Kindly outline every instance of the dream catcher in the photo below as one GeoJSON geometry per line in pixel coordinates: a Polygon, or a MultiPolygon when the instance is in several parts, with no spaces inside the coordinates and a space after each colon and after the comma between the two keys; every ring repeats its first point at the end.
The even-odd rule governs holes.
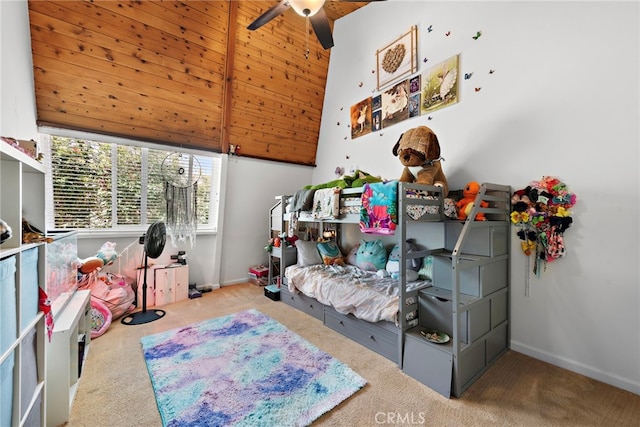
{"type": "Polygon", "coordinates": [[[164,159],[161,168],[162,176],[165,182],[166,220],[167,233],[171,239],[173,245],[176,246],[176,240],[185,242],[188,237],[192,248],[195,240],[197,224],[197,183],[201,175],[201,166],[196,156],[177,153],[172,153],[164,159]]]}

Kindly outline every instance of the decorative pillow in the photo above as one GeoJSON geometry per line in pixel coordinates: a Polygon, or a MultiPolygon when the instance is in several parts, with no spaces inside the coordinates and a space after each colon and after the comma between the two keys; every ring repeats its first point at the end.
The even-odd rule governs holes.
{"type": "Polygon", "coordinates": [[[423,261],[422,266],[418,272],[419,279],[420,278],[426,280],[432,280],[433,276],[433,256],[426,256],[423,261]]]}
{"type": "Polygon", "coordinates": [[[297,265],[302,267],[314,265],[323,263],[323,261],[319,254],[316,242],[313,241],[297,240],[295,244],[297,251],[297,265]]]}
{"type": "Polygon", "coordinates": [[[377,271],[385,268],[387,257],[387,253],[382,240],[378,239],[374,241],[369,241],[361,240],[356,256],[356,265],[363,270],[372,271],[377,271]]]}
{"type": "Polygon", "coordinates": [[[357,266],[357,252],[360,245],[358,242],[352,249],[351,249],[346,258],[346,263],[349,264],[357,266]]]}
{"type": "Polygon", "coordinates": [[[317,243],[318,252],[319,252],[323,262],[326,265],[338,264],[339,265],[344,265],[344,259],[342,254],[338,246],[335,241],[329,240],[331,241],[321,242],[317,243]]]}

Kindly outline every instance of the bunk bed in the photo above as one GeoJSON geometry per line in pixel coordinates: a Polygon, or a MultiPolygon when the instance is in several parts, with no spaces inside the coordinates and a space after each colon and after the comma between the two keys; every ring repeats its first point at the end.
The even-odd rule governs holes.
{"type": "MultiPolygon", "coordinates": [[[[353,266],[300,266],[296,248],[283,246],[271,254],[270,266],[275,268],[278,278],[270,272],[269,279],[280,281],[282,301],[320,320],[327,326],[397,363],[405,372],[444,395],[459,397],[508,347],[509,338],[508,317],[508,269],[510,186],[483,183],[467,220],[461,221],[451,218],[451,208],[456,202],[444,196],[440,187],[399,182],[397,186],[396,223],[391,238],[399,248],[399,269],[397,279],[377,278],[375,272],[362,272],[353,266]],[[369,283],[379,287],[386,299],[380,304],[386,314],[372,315],[368,307],[365,316],[349,303],[337,304],[327,296],[335,296],[337,289],[353,296],[358,287],[371,294],[369,283]],[[404,266],[414,261],[430,258],[434,268],[428,278],[408,277],[404,266]],[[428,340],[427,332],[436,331],[448,341],[428,340]],[[484,213],[485,221],[475,221],[477,213],[484,213]],[[418,245],[409,245],[418,236],[418,245]],[[309,286],[314,280],[322,285],[309,286]],[[335,288],[327,288],[333,281],[335,288]]],[[[367,183],[364,187],[336,190],[330,214],[317,215],[317,209],[298,211],[290,209],[299,204],[292,195],[276,196],[276,203],[269,212],[269,229],[271,234],[285,232],[292,222],[317,224],[320,236],[326,227],[336,234],[336,241],[340,241],[340,228],[348,224],[357,224],[364,231],[369,224],[362,225],[368,187],[367,183]]],[[[370,304],[370,296],[358,295],[355,299],[370,304]]]]}

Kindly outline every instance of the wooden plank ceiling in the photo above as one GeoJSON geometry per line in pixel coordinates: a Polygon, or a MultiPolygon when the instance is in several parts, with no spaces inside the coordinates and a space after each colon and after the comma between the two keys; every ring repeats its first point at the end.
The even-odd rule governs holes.
{"type": "MultiPolygon", "coordinates": [[[[246,30],[247,25],[278,1],[171,1],[105,1],[29,1],[29,9],[38,124],[226,153],[231,144],[240,146],[239,155],[314,166],[330,51],[324,50],[311,29],[308,38],[311,55],[305,60],[305,20],[291,9],[256,31],[246,30]]],[[[326,1],[325,11],[332,21],[367,4],[363,2],[326,1]]]]}

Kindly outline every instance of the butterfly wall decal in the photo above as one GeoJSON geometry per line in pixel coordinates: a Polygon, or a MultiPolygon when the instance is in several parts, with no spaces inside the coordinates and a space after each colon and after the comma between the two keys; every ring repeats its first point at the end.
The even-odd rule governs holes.
{"type": "Polygon", "coordinates": [[[490,69],[489,72],[489,74],[492,74],[496,71],[494,69],[490,69]]]}
{"type": "Polygon", "coordinates": [[[432,25],[429,25],[427,29],[427,32],[432,32],[432,25]]]}
{"type": "Polygon", "coordinates": [[[464,74],[464,78],[465,80],[469,80],[473,74],[472,72],[470,73],[466,73],[464,74]]]}
{"type": "Polygon", "coordinates": [[[478,39],[482,34],[482,32],[481,31],[477,31],[476,35],[475,35],[471,37],[475,40],[479,40],[478,39]]]}
{"type": "Polygon", "coordinates": [[[428,59],[428,58],[425,57],[423,60],[424,63],[427,63],[428,59]]]}
{"type": "Polygon", "coordinates": [[[445,33],[445,36],[449,36],[451,33],[452,32],[448,31],[445,33]]]}
{"type": "Polygon", "coordinates": [[[479,92],[481,89],[481,87],[475,87],[475,92],[479,92]]]}

